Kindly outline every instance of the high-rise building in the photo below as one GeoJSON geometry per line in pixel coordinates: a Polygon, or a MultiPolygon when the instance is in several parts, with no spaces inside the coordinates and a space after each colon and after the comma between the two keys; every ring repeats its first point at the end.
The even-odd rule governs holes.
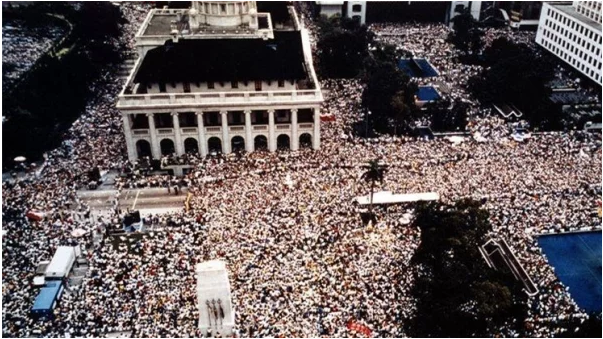
{"type": "Polygon", "coordinates": [[[602,44],[601,1],[574,1],[573,3],[569,2],[559,3],[547,2],[543,4],[536,39],[537,43],[573,67],[580,72],[600,85],[602,84],[602,63],[601,48],[602,44]]]}
{"type": "Polygon", "coordinates": [[[319,107],[323,99],[313,65],[308,33],[298,18],[294,7],[284,2],[259,4],[254,1],[193,1],[190,9],[152,9],[136,35],[137,60],[118,99],[117,107],[122,113],[129,160],[147,156],[158,159],[164,155],[197,152],[203,156],[213,153],[229,153],[239,150],[254,151],[262,148],[273,152],[278,148],[298,149],[304,147],[320,148],[320,120],[319,107]]]}

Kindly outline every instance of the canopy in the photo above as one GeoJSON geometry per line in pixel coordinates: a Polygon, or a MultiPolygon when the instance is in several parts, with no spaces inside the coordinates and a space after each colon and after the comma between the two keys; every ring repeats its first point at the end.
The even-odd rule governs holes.
{"type": "MultiPolygon", "coordinates": [[[[381,191],[383,192],[378,192],[373,195],[373,204],[377,205],[380,204],[389,204],[406,203],[422,201],[437,201],[440,199],[440,195],[434,192],[422,193],[398,194],[394,194],[389,191],[381,191]]],[[[370,204],[370,195],[365,196],[360,196],[355,198],[355,201],[362,205],[366,205],[370,204]]]]}

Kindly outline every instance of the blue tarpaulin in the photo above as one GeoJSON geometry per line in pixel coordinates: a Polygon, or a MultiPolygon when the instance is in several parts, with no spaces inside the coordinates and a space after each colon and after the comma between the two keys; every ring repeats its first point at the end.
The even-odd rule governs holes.
{"type": "Polygon", "coordinates": [[[438,76],[438,73],[431,65],[426,59],[401,59],[398,63],[398,68],[404,72],[408,75],[413,78],[420,78],[433,77],[438,76]]]}
{"type": "Polygon", "coordinates": [[[570,288],[569,292],[579,306],[589,312],[595,312],[600,313],[602,304],[602,258],[601,254],[602,248],[602,232],[584,232],[582,233],[577,233],[550,235],[543,235],[538,238],[538,243],[546,255],[550,264],[555,268],[555,272],[557,276],[564,284],[570,288]]]}
{"type": "Polygon", "coordinates": [[[440,98],[440,96],[435,88],[431,86],[420,86],[416,94],[418,100],[421,101],[434,101],[440,98]]]}

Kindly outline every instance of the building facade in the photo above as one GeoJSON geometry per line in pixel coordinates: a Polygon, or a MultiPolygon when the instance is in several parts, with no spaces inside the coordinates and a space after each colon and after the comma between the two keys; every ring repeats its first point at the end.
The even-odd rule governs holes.
{"type": "Polygon", "coordinates": [[[602,84],[602,69],[601,48],[602,44],[601,7],[601,2],[595,1],[575,1],[571,3],[544,3],[541,14],[536,38],[536,42],[586,76],[600,85],[602,84]]]}
{"type": "Polygon", "coordinates": [[[345,1],[318,1],[314,2],[320,7],[320,11],[319,14],[328,17],[338,16],[342,16],[343,14],[343,9],[345,1]]]}
{"type": "Polygon", "coordinates": [[[152,9],[136,35],[136,47],[139,56],[118,99],[117,107],[122,114],[128,157],[131,161],[147,156],[158,159],[166,155],[198,152],[203,155],[234,152],[240,150],[251,152],[261,149],[276,151],[278,147],[294,150],[304,147],[320,148],[320,105],[323,99],[313,66],[308,33],[301,24],[293,7],[281,2],[282,8],[272,4],[269,12],[259,8],[255,1],[193,1],[190,9],[152,9]]]}

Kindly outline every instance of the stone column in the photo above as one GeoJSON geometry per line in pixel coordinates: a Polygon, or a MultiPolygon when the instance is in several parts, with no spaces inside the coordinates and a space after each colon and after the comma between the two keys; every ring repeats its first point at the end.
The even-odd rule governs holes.
{"type": "Polygon", "coordinates": [[[245,117],[245,137],[246,135],[245,147],[247,152],[253,152],[254,150],[254,142],[252,134],[251,114],[251,110],[246,110],[244,111],[245,117]]]}
{"type": "Polygon", "coordinates": [[[275,126],[274,115],[275,111],[274,109],[270,109],[269,111],[268,109],[269,119],[269,138],[268,143],[270,153],[271,152],[275,152],[277,147],[276,139],[275,126]]]}
{"type": "Polygon", "coordinates": [[[177,155],[181,155],[184,154],[184,148],[182,139],[180,126],[179,121],[179,116],[177,112],[172,112],[171,114],[173,118],[173,126],[175,138],[175,150],[177,155]]]}
{"type": "Polygon", "coordinates": [[[207,144],[203,119],[203,111],[198,111],[197,113],[196,111],[198,127],[197,125],[198,131],[198,140],[200,153],[203,158],[207,155],[207,144]]]}
{"type": "Polygon", "coordinates": [[[130,123],[130,115],[126,113],[122,113],[124,132],[126,144],[127,149],[128,159],[133,162],[137,159],[137,154],[135,145],[133,141],[131,128],[130,123]]]}
{"type": "Polygon", "coordinates": [[[221,111],[220,114],[221,114],[222,128],[222,150],[224,154],[228,154],[231,153],[228,126],[228,112],[226,111],[221,111]]]}
{"type": "Polygon", "coordinates": [[[292,129],[291,146],[291,150],[295,151],[298,150],[299,146],[298,125],[298,110],[299,109],[295,108],[291,110],[291,123],[292,129]]]}
{"type": "Polygon", "coordinates": [[[149,123],[149,128],[151,139],[151,147],[153,158],[158,159],[162,158],[161,157],[161,152],[158,138],[157,137],[157,132],[155,126],[154,117],[152,113],[148,113],[150,114],[147,114],[149,123]]]}
{"type": "Polygon", "coordinates": [[[318,150],[320,147],[320,111],[318,107],[314,108],[314,122],[313,149],[318,150]]]}

